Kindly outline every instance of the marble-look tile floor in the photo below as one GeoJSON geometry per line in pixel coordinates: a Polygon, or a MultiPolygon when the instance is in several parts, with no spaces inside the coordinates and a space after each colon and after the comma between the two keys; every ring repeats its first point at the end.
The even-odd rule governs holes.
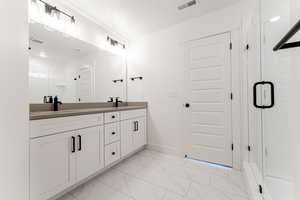
{"type": "Polygon", "coordinates": [[[83,185],[58,200],[248,200],[246,189],[241,173],[235,170],[214,166],[191,160],[168,155],[148,150],[145,150],[122,162],[108,171],[83,185]]]}

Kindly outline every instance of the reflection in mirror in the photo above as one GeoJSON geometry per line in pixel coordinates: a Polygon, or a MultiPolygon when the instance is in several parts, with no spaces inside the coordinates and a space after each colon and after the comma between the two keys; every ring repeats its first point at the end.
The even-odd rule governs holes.
{"type": "Polygon", "coordinates": [[[30,103],[49,103],[54,96],[58,96],[59,100],[65,103],[88,102],[104,102],[108,101],[109,97],[119,97],[126,102],[126,64],[125,60],[122,56],[116,55],[92,45],[56,31],[51,30],[40,24],[36,23],[30,23],[30,45],[29,68],[30,103]]]}

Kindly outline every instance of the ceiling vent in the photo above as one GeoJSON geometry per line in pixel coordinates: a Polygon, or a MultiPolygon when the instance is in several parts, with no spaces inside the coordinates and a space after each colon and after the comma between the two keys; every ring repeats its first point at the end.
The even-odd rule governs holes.
{"type": "Polygon", "coordinates": [[[196,0],[192,0],[190,1],[189,1],[179,6],[178,5],[178,10],[182,10],[192,6],[194,6],[198,3],[197,2],[196,0]]]}
{"type": "Polygon", "coordinates": [[[42,44],[44,43],[44,41],[36,39],[32,37],[31,36],[30,40],[35,43],[42,44]]]}

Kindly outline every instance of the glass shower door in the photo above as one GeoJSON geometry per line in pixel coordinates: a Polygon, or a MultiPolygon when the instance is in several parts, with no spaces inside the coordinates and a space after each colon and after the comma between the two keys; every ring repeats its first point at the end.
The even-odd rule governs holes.
{"type": "MultiPolygon", "coordinates": [[[[291,28],[290,17],[290,5],[289,0],[261,0],[261,74],[262,80],[274,83],[274,107],[267,109],[262,109],[262,145],[262,160],[263,170],[262,174],[266,188],[273,200],[292,200],[293,193],[292,161],[291,152],[292,136],[289,130],[289,96],[290,88],[289,84],[291,60],[290,53],[290,49],[273,52],[273,48],[279,41],[291,28]]],[[[268,105],[272,103],[272,91],[270,86],[263,85],[261,89],[262,101],[263,105],[268,105]]]]}

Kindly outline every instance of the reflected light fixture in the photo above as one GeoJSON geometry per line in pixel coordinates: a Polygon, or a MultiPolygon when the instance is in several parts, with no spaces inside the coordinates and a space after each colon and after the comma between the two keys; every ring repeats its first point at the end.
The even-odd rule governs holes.
{"type": "Polygon", "coordinates": [[[45,13],[51,16],[55,16],[58,20],[59,19],[61,14],[65,15],[66,17],[70,18],[70,23],[74,24],[76,21],[74,16],[67,13],[48,3],[43,0],[31,0],[31,2],[37,4],[38,2],[42,2],[40,3],[44,4],[45,9],[45,13]]]}
{"type": "Polygon", "coordinates": [[[116,41],[118,40],[113,39],[109,36],[107,36],[107,41],[112,45],[110,46],[115,46],[113,47],[118,46],[123,49],[126,49],[126,45],[121,43],[122,42],[116,41]]]}

